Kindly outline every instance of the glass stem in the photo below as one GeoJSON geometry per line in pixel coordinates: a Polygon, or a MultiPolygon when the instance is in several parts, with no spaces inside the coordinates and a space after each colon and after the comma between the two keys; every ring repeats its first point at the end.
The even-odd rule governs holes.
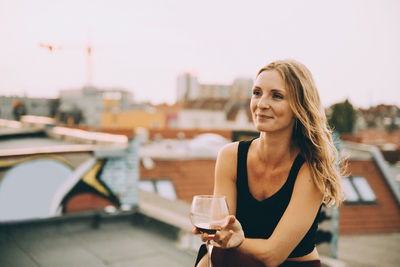
{"type": "Polygon", "coordinates": [[[208,267],[212,267],[211,255],[212,253],[213,246],[210,240],[207,240],[206,247],[207,245],[208,259],[208,267]]]}

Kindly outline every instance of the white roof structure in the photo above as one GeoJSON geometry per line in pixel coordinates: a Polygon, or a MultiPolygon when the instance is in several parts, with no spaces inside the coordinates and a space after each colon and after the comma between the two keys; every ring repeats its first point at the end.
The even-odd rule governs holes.
{"type": "Polygon", "coordinates": [[[168,139],[156,141],[141,145],[139,154],[141,158],[168,159],[191,159],[195,158],[214,159],[217,157],[218,152],[223,146],[227,144],[232,141],[217,134],[207,133],[205,134],[201,134],[192,139],[186,140],[168,139]]]}

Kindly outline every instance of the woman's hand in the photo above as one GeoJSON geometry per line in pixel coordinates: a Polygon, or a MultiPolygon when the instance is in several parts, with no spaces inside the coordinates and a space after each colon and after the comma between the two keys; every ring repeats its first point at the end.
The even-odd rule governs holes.
{"type": "Polygon", "coordinates": [[[226,249],[235,248],[239,247],[242,243],[245,237],[241,225],[237,219],[232,215],[231,215],[227,217],[226,223],[222,226],[221,230],[217,231],[213,239],[219,246],[226,249]]]}
{"type": "Polygon", "coordinates": [[[208,240],[212,240],[217,243],[221,247],[227,249],[232,248],[236,248],[240,246],[244,239],[244,233],[242,229],[241,225],[237,219],[232,215],[228,216],[224,225],[214,234],[201,233],[197,228],[194,228],[192,232],[194,234],[201,234],[201,239],[204,243],[208,240]]]}

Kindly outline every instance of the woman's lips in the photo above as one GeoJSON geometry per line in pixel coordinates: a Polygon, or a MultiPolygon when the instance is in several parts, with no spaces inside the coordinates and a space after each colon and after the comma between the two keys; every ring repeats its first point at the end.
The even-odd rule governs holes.
{"type": "Polygon", "coordinates": [[[271,119],[274,117],[266,115],[257,114],[256,116],[259,118],[264,119],[271,119]]]}

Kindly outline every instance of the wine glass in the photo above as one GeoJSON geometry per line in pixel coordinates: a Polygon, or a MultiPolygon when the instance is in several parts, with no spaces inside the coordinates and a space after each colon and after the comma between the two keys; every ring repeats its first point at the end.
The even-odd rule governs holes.
{"type": "MultiPolygon", "coordinates": [[[[201,195],[196,195],[193,199],[191,207],[190,216],[192,224],[196,227],[199,232],[209,234],[209,238],[213,238],[217,230],[220,230],[226,220],[226,218],[229,214],[228,210],[225,196],[201,195]]],[[[211,254],[213,245],[208,238],[206,245],[208,253],[208,266],[211,267],[211,254]]]]}

